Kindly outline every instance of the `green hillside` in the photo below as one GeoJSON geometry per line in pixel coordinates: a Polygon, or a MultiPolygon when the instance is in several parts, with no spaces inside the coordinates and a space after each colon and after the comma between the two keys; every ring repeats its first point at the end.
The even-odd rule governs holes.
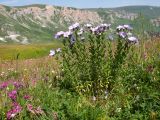
{"type": "Polygon", "coordinates": [[[123,10],[133,13],[140,13],[149,18],[157,18],[157,16],[160,16],[160,7],[150,6],[127,6],[125,7],[121,7],[113,9],[111,10],[117,10],[115,11],[123,10]]]}
{"type": "MultiPolygon", "coordinates": [[[[160,18],[160,7],[144,6],[130,6],[115,8],[108,8],[86,9],[78,9],[69,7],[67,8],[58,6],[54,6],[37,4],[32,4],[34,5],[20,6],[16,7],[12,7],[1,5],[0,6],[0,43],[19,43],[23,44],[34,43],[47,43],[52,41],[53,39],[53,34],[60,30],[67,30],[67,26],[68,26],[75,22],[80,22],[80,24],[90,23],[95,24],[103,22],[104,23],[110,23],[115,27],[120,24],[130,24],[134,26],[134,28],[135,28],[141,31],[160,31],[160,27],[155,27],[153,23],[150,21],[155,20],[156,20],[160,18]]],[[[156,23],[159,24],[160,26],[160,23],[156,23]]]]}

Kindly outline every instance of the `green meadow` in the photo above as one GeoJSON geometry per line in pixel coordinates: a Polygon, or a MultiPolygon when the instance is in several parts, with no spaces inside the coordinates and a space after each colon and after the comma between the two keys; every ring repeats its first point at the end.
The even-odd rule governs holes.
{"type": "Polygon", "coordinates": [[[0,47],[0,120],[79,120],[160,120],[160,73],[160,38],[150,38],[141,33],[137,34],[138,40],[136,36],[129,37],[129,32],[130,34],[129,28],[121,29],[112,37],[115,39],[111,39],[107,36],[111,31],[103,24],[101,24],[96,31],[91,32],[87,30],[83,33],[85,37],[78,36],[79,31],[78,26],[73,30],[72,37],[63,37],[65,34],[59,36],[57,40],[53,40],[52,43],[20,45],[21,44],[1,44],[0,47]],[[61,47],[63,51],[57,52],[53,57],[47,57],[49,54],[51,49],[56,49],[61,47]],[[125,37],[122,33],[127,33],[125,37]],[[63,38],[63,43],[60,41],[63,38]]]}
{"type": "Polygon", "coordinates": [[[38,44],[33,44],[25,45],[13,44],[15,45],[8,44],[10,45],[5,44],[1,44],[0,47],[0,59],[3,60],[8,60],[23,59],[21,60],[25,59],[38,58],[46,56],[48,56],[50,50],[56,48],[60,47],[62,45],[58,42],[52,42],[54,43],[38,44]]]}

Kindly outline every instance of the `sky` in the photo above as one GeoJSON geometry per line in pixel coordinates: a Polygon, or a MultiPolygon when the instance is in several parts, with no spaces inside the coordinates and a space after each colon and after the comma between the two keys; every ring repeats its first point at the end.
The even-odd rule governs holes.
{"type": "Polygon", "coordinates": [[[61,6],[66,6],[80,8],[108,8],[124,6],[135,5],[145,5],[156,6],[160,6],[160,0],[0,0],[0,4],[2,4],[10,6],[19,6],[33,4],[45,4],[61,6]]]}

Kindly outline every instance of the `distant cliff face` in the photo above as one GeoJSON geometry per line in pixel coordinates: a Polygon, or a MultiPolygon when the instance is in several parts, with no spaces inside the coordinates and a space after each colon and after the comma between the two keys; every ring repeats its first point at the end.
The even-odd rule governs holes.
{"type": "Polygon", "coordinates": [[[82,24],[86,23],[90,23],[94,24],[103,22],[103,21],[96,11],[94,12],[86,10],[82,10],[71,8],[63,7],[49,6],[51,5],[40,6],[36,5],[20,7],[15,7],[11,8],[6,6],[0,5],[0,32],[0,42],[15,42],[26,43],[42,41],[43,42],[48,41],[52,39],[52,34],[57,31],[61,27],[66,28],[66,26],[71,24],[75,22],[78,22],[82,24]]]}
{"type": "Polygon", "coordinates": [[[151,23],[152,22],[154,26],[159,27],[160,27],[160,16],[159,18],[153,19],[151,19],[151,23]]]}
{"type": "Polygon", "coordinates": [[[92,12],[85,10],[71,9],[73,8],[62,7],[58,9],[57,7],[47,5],[43,8],[35,7],[16,8],[11,9],[8,13],[11,17],[15,18],[15,19],[19,17],[30,15],[34,18],[31,19],[35,19],[43,23],[49,22],[53,23],[55,21],[51,21],[55,18],[59,17],[59,21],[63,22],[61,21],[73,22],[77,21],[81,23],[90,22],[94,23],[97,22],[97,23],[102,21],[98,14],[96,12],[92,12]]]}
{"type": "MultiPolygon", "coordinates": [[[[67,26],[72,24],[76,22],[78,22],[81,24],[90,23],[94,25],[95,24],[101,23],[105,22],[114,24],[118,20],[130,20],[132,21],[138,17],[138,13],[130,12],[123,10],[119,9],[121,10],[104,9],[100,11],[97,9],[93,10],[89,9],[84,9],[82,10],[74,8],[62,7],[53,6],[47,5],[34,5],[18,7],[11,7],[0,5],[0,43],[9,43],[7,42],[15,43],[20,43],[25,44],[35,42],[48,42],[52,40],[53,38],[53,34],[59,30],[62,29],[67,30],[67,26]]],[[[151,23],[156,24],[154,18],[151,22],[151,23]]]]}

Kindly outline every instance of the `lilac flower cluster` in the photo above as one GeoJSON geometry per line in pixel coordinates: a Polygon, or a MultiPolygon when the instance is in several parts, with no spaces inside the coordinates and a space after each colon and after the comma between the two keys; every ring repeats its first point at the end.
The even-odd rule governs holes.
{"type": "Polygon", "coordinates": [[[119,27],[118,25],[116,29],[118,33],[120,31],[126,31],[124,30],[130,31],[134,29],[129,25],[119,25],[119,27]]]}
{"type": "Polygon", "coordinates": [[[128,42],[133,43],[138,43],[138,39],[134,36],[133,36],[131,32],[133,29],[130,25],[121,25],[117,26],[116,30],[118,35],[120,36],[118,37],[128,40],[128,42]]]}
{"type": "Polygon", "coordinates": [[[76,23],[68,27],[68,31],[64,32],[64,31],[57,32],[55,35],[56,40],[58,38],[64,37],[65,38],[71,37],[74,31],[79,30],[80,26],[80,24],[78,23],[76,23]]]}
{"type": "Polygon", "coordinates": [[[8,81],[4,82],[3,81],[0,85],[0,90],[2,90],[6,89],[9,85],[13,85],[15,89],[19,89],[24,87],[22,83],[18,82],[8,81]]]}
{"type": "Polygon", "coordinates": [[[130,37],[128,37],[128,41],[132,43],[138,43],[138,39],[136,37],[132,36],[130,37]]]}
{"type": "Polygon", "coordinates": [[[102,24],[96,27],[90,27],[90,31],[94,34],[96,35],[100,35],[104,32],[105,32],[110,28],[111,24],[102,24]]]}
{"type": "Polygon", "coordinates": [[[56,40],[57,39],[63,36],[64,34],[64,32],[62,31],[58,32],[57,33],[55,36],[56,40]]]}
{"type": "MultiPolygon", "coordinates": [[[[86,32],[83,28],[80,28],[80,24],[78,23],[76,23],[68,27],[68,31],[64,32],[64,31],[57,32],[55,35],[56,40],[58,38],[64,37],[65,38],[69,38],[70,40],[71,45],[74,44],[75,40],[74,32],[76,31],[78,36],[80,36],[82,41],[83,39],[84,41],[83,33],[86,32]]],[[[108,29],[109,29],[110,25],[111,24],[102,24],[96,27],[94,27],[90,24],[88,24],[84,25],[85,28],[94,34],[99,35],[104,32],[108,29]]]]}
{"type": "Polygon", "coordinates": [[[12,103],[13,105],[12,109],[7,112],[7,120],[9,120],[13,118],[19,113],[21,112],[22,108],[16,101],[17,97],[17,91],[15,90],[11,90],[13,91],[8,92],[8,97],[14,102],[12,103]]]}
{"type": "Polygon", "coordinates": [[[22,108],[18,103],[14,102],[13,105],[12,109],[7,112],[7,120],[11,120],[13,118],[22,111],[22,108]]]}
{"type": "MultiPolygon", "coordinates": [[[[78,23],[76,23],[68,27],[69,30],[66,32],[62,32],[64,31],[57,32],[57,35],[56,33],[55,38],[61,38],[61,37],[65,38],[69,38],[70,42],[70,46],[73,46],[74,42],[75,44],[76,39],[75,34],[74,34],[76,30],[76,33],[79,37],[80,35],[81,40],[82,40],[86,39],[83,37],[83,33],[91,31],[90,32],[93,34],[97,36],[102,35],[102,33],[106,32],[110,28],[111,24],[101,24],[95,27],[94,28],[92,24],[88,24],[84,25],[85,29],[85,32],[83,28],[80,28],[80,24],[78,23]]],[[[134,29],[129,25],[125,24],[126,25],[120,25],[116,27],[116,32],[119,37],[126,40],[131,43],[138,43],[138,39],[132,35],[131,31],[134,29]]],[[[112,40],[114,39],[111,35],[107,37],[112,40]]]]}
{"type": "Polygon", "coordinates": [[[88,29],[92,28],[92,24],[87,24],[84,26],[88,28],[88,29]]]}
{"type": "Polygon", "coordinates": [[[76,23],[74,24],[70,26],[69,26],[68,30],[69,28],[69,31],[74,31],[79,29],[80,28],[80,24],[78,23],[76,23]]]}

